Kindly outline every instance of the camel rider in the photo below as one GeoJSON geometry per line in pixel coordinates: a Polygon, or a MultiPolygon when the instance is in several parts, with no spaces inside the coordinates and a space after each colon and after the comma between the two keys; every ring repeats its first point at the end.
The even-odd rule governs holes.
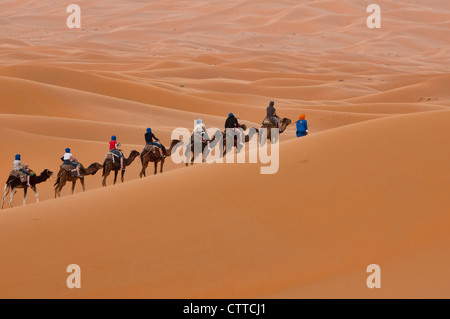
{"type": "Polygon", "coordinates": [[[307,122],[305,119],[305,114],[302,114],[299,118],[299,119],[296,123],[296,129],[297,127],[296,133],[297,137],[299,137],[306,136],[308,133],[308,127],[307,122]]]}
{"type": "Polygon", "coordinates": [[[123,155],[121,151],[118,148],[121,144],[117,142],[117,138],[114,134],[111,138],[111,140],[109,143],[109,151],[114,154],[118,156],[120,159],[121,170],[125,170],[123,163],[123,155]]]}
{"type": "Polygon", "coordinates": [[[147,128],[145,135],[145,140],[147,145],[152,145],[156,146],[156,147],[159,152],[161,157],[166,157],[165,152],[166,154],[166,150],[165,148],[161,143],[157,143],[156,141],[160,142],[160,141],[152,132],[151,128],[147,128]]]}
{"type": "Polygon", "coordinates": [[[193,131],[194,141],[197,140],[206,141],[208,150],[211,151],[212,149],[210,146],[210,140],[208,135],[206,129],[205,125],[203,124],[201,119],[198,119],[195,126],[193,131]]]}
{"type": "Polygon", "coordinates": [[[13,171],[20,172],[26,175],[27,177],[27,183],[28,187],[31,187],[30,182],[30,175],[31,175],[27,168],[28,166],[24,164],[23,163],[22,165],[20,153],[15,155],[15,159],[13,162],[13,171]]]}
{"type": "Polygon", "coordinates": [[[66,148],[65,151],[65,153],[63,157],[63,164],[72,166],[75,168],[76,168],[78,178],[82,178],[83,177],[80,173],[80,167],[77,161],[77,158],[73,157],[73,156],[71,153],[71,152],[70,148],[66,148]]]}
{"type": "Polygon", "coordinates": [[[243,130],[241,129],[237,119],[234,115],[233,113],[229,113],[227,118],[225,122],[225,129],[228,135],[233,136],[236,134],[238,141],[238,142],[241,146],[244,145],[243,140],[244,142],[243,135],[243,130]]]}
{"type": "Polygon", "coordinates": [[[266,110],[267,114],[266,113],[266,118],[270,119],[273,124],[278,128],[280,127],[280,121],[278,117],[277,118],[276,110],[274,107],[274,103],[272,100],[266,110]]]}

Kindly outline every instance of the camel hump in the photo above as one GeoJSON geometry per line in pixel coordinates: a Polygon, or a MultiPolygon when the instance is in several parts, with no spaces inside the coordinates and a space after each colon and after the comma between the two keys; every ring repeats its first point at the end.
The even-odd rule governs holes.
{"type": "Polygon", "coordinates": [[[10,176],[12,177],[19,178],[20,176],[20,172],[18,171],[13,170],[10,172],[10,176]]]}
{"type": "Polygon", "coordinates": [[[263,125],[268,126],[272,124],[272,120],[271,119],[266,117],[262,123],[263,125]]]}
{"type": "MultiPolygon", "coordinates": [[[[27,175],[25,173],[18,171],[12,170],[8,179],[8,181],[10,181],[14,179],[21,179],[19,180],[23,183],[27,181],[27,175]]],[[[31,174],[30,175],[31,177],[31,174]]]]}
{"type": "Polygon", "coordinates": [[[150,144],[146,144],[142,152],[140,153],[149,152],[150,152],[154,150],[155,146],[150,144]]]}
{"type": "Polygon", "coordinates": [[[147,155],[148,154],[153,154],[153,156],[155,156],[159,157],[159,151],[158,151],[156,146],[155,145],[147,144],[144,148],[141,153],[141,158],[147,155]]]}
{"type": "Polygon", "coordinates": [[[76,168],[74,166],[66,164],[63,164],[59,167],[62,169],[66,171],[70,171],[69,172],[75,169],[76,172],[76,168]]]}

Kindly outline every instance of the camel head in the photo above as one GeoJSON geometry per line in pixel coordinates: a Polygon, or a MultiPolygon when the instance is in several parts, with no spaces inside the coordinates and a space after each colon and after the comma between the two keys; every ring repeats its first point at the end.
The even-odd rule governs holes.
{"type": "Polygon", "coordinates": [[[41,172],[40,176],[48,178],[53,175],[53,172],[47,169],[45,169],[45,170],[41,172]]]}
{"type": "Polygon", "coordinates": [[[132,150],[130,154],[131,159],[132,158],[135,158],[140,155],[140,152],[136,151],[137,150],[132,150]]]}
{"type": "Polygon", "coordinates": [[[170,156],[173,151],[180,146],[184,145],[183,144],[183,142],[179,140],[175,139],[173,140],[172,140],[169,150],[166,150],[168,156],[170,156]]]}
{"type": "Polygon", "coordinates": [[[172,139],[171,146],[172,147],[173,147],[182,141],[174,139],[173,141],[172,139]]]}
{"type": "Polygon", "coordinates": [[[43,170],[39,176],[36,176],[36,183],[39,183],[44,182],[48,179],[53,175],[53,172],[47,169],[43,170]]]}
{"type": "Polygon", "coordinates": [[[92,174],[90,175],[94,175],[98,172],[97,171],[103,168],[103,165],[100,164],[96,162],[94,163],[93,163],[84,171],[89,172],[92,174]]]}
{"type": "Polygon", "coordinates": [[[281,122],[280,131],[280,133],[284,132],[286,130],[287,126],[291,124],[293,122],[288,118],[283,118],[281,122]]]}

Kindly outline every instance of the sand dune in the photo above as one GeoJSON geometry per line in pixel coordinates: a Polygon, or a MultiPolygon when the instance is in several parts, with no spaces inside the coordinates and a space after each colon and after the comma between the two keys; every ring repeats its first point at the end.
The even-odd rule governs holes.
{"type": "Polygon", "coordinates": [[[101,188],[101,172],[86,178],[87,191],[82,193],[79,185],[72,196],[67,185],[59,199],[54,199],[53,179],[38,186],[41,201],[38,205],[31,193],[24,208],[21,189],[13,200],[14,208],[5,208],[0,214],[0,297],[77,298],[113,297],[160,298],[261,298],[346,297],[381,298],[450,297],[448,269],[449,186],[450,52],[448,36],[450,7],[447,0],[378,0],[382,10],[382,29],[366,28],[368,1],[351,0],[279,1],[253,0],[209,1],[77,0],[82,9],[82,28],[70,30],[66,27],[66,4],[60,1],[10,0],[0,2],[0,137],[0,180],[6,181],[16,153],[38,173],[47,168],[57,173],[65,147],[69,147],[84,165],[103,161],[111,134],[117,135],[126,153],[143,148],[145,128],[150,127],[167,147],[170,143],[172,130],[178,127],[192,129],[195,119],[202,118],[208,127],[223,129],[225,118],[231,112],[250,127],[260,127],[269,101],[274,101],[279,115],[295,121],[302,112],[307,115],[310,135],[296,140],[294,123],[281,135],[280,168],[275,175],[260,175],[260,164],[203,164],[187,168],[167,160],[164,173],[139,179],[140,163],[138,159],[126,171],[126,183],[101,188]],[[82,290],[66,289],[66,266],[74,262],[82,266],[82,290]],[[374,263],[382,267],[382,290],[369,290],[365,285],[367,265],[374,263]]]}
{"type": "Polygon", "coordinates": [[[151,178],[7,211],[1,215],[3,269],[2,296],[84,297],[215,297],[302,296],[384,297],[397,295],[402,284],[408,297],[448,296],[448,290],[435,291],[434,283],[441,287],[448,283],[448,276],[428,271],[424,255],[447,264],[441,253],[448,238],[445,225],[449,226],[447,193],[449,185],[448,154],[441,154],[438,150],[450,147],[447,137],[450,111],[418,115],[404,116],[362,123],[321,133],[307,138],[282,143],[281,154],[291,153],[289,157],[283,157],[279,173],[271,176],[258,175],[258,166],[203,165],[171,172],[151,178]],[[376,294],[363,287],[365,265],[373,262],[381,264],[388,275],[385,280],[394,290],[382,289],[376,294]],[[81,294],[67,290],[58,282],[64,279],[64,266],[75,261],[84,267],[86,285],[81,294]],[[227,191],[223,192],[223,181],[229,179],[253,181],[235,185],[227,191]],[[415,131],[415,123],[419,120],[431,128],[424,134],[415,131]],[[342,276],[354,290],[333,286],[342,276]],[[196,197],[189,189],[201,189],[208,184],[205,197],[196,197]],[[14,234],[27,232],[27,238],[33,238],[33,246],[24,238],[14,234]],[[261,195],[269,193],[274,197],[273,201],[261,200],[261,195]],[[414,282],[410,277],[412,273],[421,280],[414,282]],[[44,282],[50,287],[43,292],[41,288],[44,282]],[[439,222],[439,227],[423,228],[439,222]],[[408,272],[403,271],[404,264],[408,264],[408,272]],[[25,290],[20,281],[28,282],[25,290]],[[37,266],[30,271],[30,262],[37,266]],[[428,246],[435,247],[430,253],[428,246]]]}

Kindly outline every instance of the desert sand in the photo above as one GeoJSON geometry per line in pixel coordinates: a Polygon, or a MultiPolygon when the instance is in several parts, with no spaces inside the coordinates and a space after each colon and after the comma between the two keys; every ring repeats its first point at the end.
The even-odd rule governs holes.
{"type": "Polygon", "coordinates": [[[6,181],[16,153],[38,173],[47,168],[57,173],[66,146],[86,166],[94,162],[103,163],[111,134],[117,135],[127,156],[133,150],[142,151],[147,126],[168,147],[172,130],[178,127],[192,128],[195,119],[202,118],[208,127],[222,128],[227,114],[232,112],[249,127],[259,127],[269,101],[274,101],[279,115],[295,120],[305,112],[311,134],[297,140],[294,123],[281,135],[279,172],[272,175],[260,175],[261,164],[197,164],[189,167],[166,160],[165,173],[154,175],[151,165],[145,178],[139,179],[140,163],[138,159],[126,170],[125,182],[101,188],[101,172],[86,178],[86,193],[78,185],[73,196],[66,185],[60,199],[54,199],[54,178],[38,186],[40,204],[30,190],[26,206],[22,206],[22,189],[0,214],[0,298],[450,298],[450,199],[450,40],[450,2],[443,0],[377,0],[382,9],[382,29],[368,29],[366,7],[375,1],[348,0],[280,1],[250,0],[210,1],[78,0],[82,13],[82,28],[67,29],[66,4],[61,1],[11,0],[0,2],[0,181],[6,181]],[[67,265],[77,264],[81,266],[82,289],[67,289],[67,265]],[[368,289],[366,266],[377,263],[381,268],[382,289],[368,289]]]}

